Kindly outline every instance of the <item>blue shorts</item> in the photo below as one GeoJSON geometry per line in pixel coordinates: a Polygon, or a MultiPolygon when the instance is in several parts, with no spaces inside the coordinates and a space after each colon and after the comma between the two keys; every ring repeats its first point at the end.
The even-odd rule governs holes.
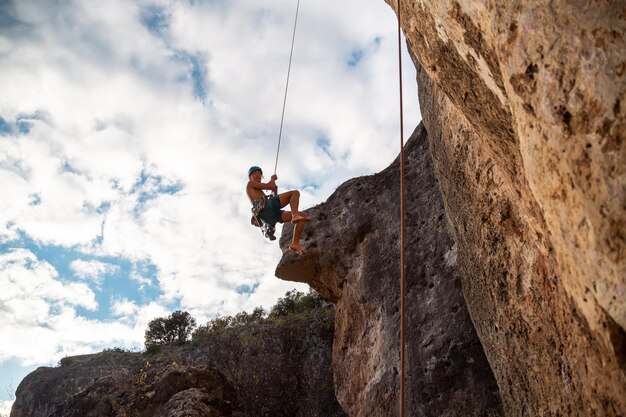
{"type": "Polygon", "coordinates": [[[270,197],[267,202],[264,208],[259,212],[258,216],[263,222],[273,226],[277,223],[283,223],[282,219],[282,215],[283,211],[281,209],[279,197],[276,195],[270,197]]]}

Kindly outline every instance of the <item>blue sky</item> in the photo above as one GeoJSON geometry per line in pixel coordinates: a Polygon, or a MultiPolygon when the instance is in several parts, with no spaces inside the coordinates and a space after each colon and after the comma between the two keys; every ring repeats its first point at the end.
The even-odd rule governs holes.
{"type": "MultiPolygon", "coordinates": [[[[249,165],[261,165],[269,173],[274,162],[295,5],[295,0],[225,1],[114,0],[89,4],[78,0],[60,3],[24,0],[0,2],[0,186],[5,197],[0,200],[0,379],[0,388],[16,385],[35,366],[55,364],[64,356],[98,351],[108,347],[142,348],[143,334],[149,320],[183,308],[201,323],[219,314],[232,314],[261,305],[268,307],[292,288],[306,289],[303,285],[280,281],[272,275],[281,250],[249,225],[249,204],[243,192],[249,165]]],[[[383,170],[397,155],[398,94],[395,14],[382,0],[302,1],[301,5],[278,171],[280,190],[301,188],[304,209],[325,200],[343,180],[383,170]]],[[[406,135],[410,134],[421,118],[418,109],[414,69],[405,50],[404,61],[406,135]]],[[[7,389],[0,389],[0,400],[11,400],[7,389]]]]}

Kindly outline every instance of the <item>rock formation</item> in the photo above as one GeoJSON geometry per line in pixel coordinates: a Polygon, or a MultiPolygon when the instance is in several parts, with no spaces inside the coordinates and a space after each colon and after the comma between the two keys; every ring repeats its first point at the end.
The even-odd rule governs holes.
{"type": "MultiPolygon", "coordinates": [[[[410,416],[479,416],[498,413],[501,405],[506,416],[626,416],[626,115],[626,5],[624,0],[574,1],[400,0],[402,25],[417,71],[423,123],[407,146],[408,250],[407,405],[410,416]]],[[[350,417],[398,415],[399,290],[398,187],[397,162],[379,174],[347,181],[323,204],[308,211],[312,219],[303,239],[309,254],[304,259],[286,251],[277,269],[277,277],[310,283],[336,305],[333,356],[334,381],[338,399],[350,417]]],[[[75,412],[112,414],[116,399],[143,412],[166,416],[188,407],[206,415],[228,415],[234,411],[231,381],[252,381],[261,371],[223,367],[249,355],[242,363],[254,366],[253,358],[277,340],[237,338],[247,346],[241,351],[199,355],[217,369],[199,367],[189,355],[183,368],[165,367],[153,374],[154,384],[132,392],[110,381],[116,376],[94,363],[91,371],[70,381],[64,368],[38,370],[21,383],[11,417],[71,415],[75,412]],[[181,391],[158,390],[160,381],[171,381],[181,391]],[[190,387],[188,379],[215,381],[210,386],[190,387]],[[153,409],[143,401],[150,395],[157,399],[153,409]]],[[[332,396],[306,396],[292,386],[314,392],[317,382],[328,388],[328,381],[311,370],[296,376],[277,366],[261,379],[268,386],[274,379],[287,387],[289,406],[263,394],[262,388],[246,390],[251,416],[310,416],[317,412],[310,404],[332,396]]],[[[299,343],[299,357],[308,368],[328,359],[299,343]]],[[[131,361],[116,368],[122,375],[141,376],[142,365],[131,361]]],[[[343,412],[329,400],[328,416],[341,416],[343,412]]],[[[285,249],[292,227],[285,226],[280,244],[285,249]]],[[[279,363],[286,348],[267,355],[279,363]]],[[[270,387],[270,395],[284,395],[278,387],[270,387]]],[[[395,10],[398,2],[387,0],[395,10]]]]}
{"type": "Polygon", "coordinates": [[[179,366],[174,363],[165,366],[145,367],[141,369],[137,377],[127,382],[114,378],[102,378],[85,389],[71,396],[45,417],[107,417],[132,415],[139,416],[170,417],[231,417],[236,408],[236,390],[219,371],[209,368],[194,368],[179,366]]]}
{"type": "Polygon", "coordinates": [[[218,335],[198,340],[200,347],[190,344],[178,357],[184,363],[201,363],[220,369],[239,391],[238,397],[246,417],[346,417],[335,396],[333,382],[331,352],[334,329],[332,307],[322,314],[304,318],[295,317],[278,323],[267,322],[253,325],[238,326],[218,335]]]}
{"type": "MultiPolygon", "coordinates": [[[[307,211],[312,221],[303,234],[303,243],[310,252],[305,258],[286,251],[276,271],[278,278],[306,282],[336,304],[336,326],[333,357],[337,397],[348,416],[398,416],[399,306],[400,271],[399,232],[399,160],[377,175],[353,179],[341,185],[326,202],[307,211]]],[[[407,355],[407,413],[412,416],[483,416],[499,409],[500,402],[496,384],[469,316],[462,293],[455,245],[447,231],[443,204],[428,149],[426,130],[420,125],[406,145],[407,217],[407,300],[408,304],[407,355]]],[[[290,240],[292,227],[287,224],[282,231],[281,247],[286,248],[290,240]]]]}
{"type": "MultiPolygon", "coordinates": [[[[402,26],[418,72],[420,103],[437,177],[441,187],[447,222],[453,237],[467,306],[500,389],[506,415],[626,416],[626,146],[623,139],[626,131],[626,5],[623,0],[595,2],[572,1],[505,2],[454,0],[439,1],[401,0],[402,26]]],[[[338,305],[334,371],[343,372],[340,348],[368,336],[375,342],[379,327],[342,331],[342,317],[372,318],[381,301],[375,294],[363,294],[350,312],[344,312],[346,288],[354,278],[372,270],[355,262],[374,227],[363,212],[369,205],[350,210],[350,200],[335,196],[339,207],[323,221],[353,225],[356,242],[319,234],[320,218],[309,228],[317,234],[308,247],[334,252],[295,262],[285,259],[278,269],[278,276],[309,282],[323,290],[338,305]],[[334,238],[344,246],[331,246],[334,238]]],[[[350,353],[372,369],[385,369],[391,365],[392,347],[350,353]]],[[[345,407],[354,396],[367,394],[366,385],[379,381],[380,374],[364,373],[364,382],[338,395],[345,407]]],[[[411,346],[426,343],[419,324],[408,342],[411,346]]],[[[415,390],[412,399],[426,405],[428,400],[415,390]]],[[[397,236],[384,245],[397,247],[397,236]]],[[[393,273],[375,275],[382,287],[382,278],[393,273]]],[[[413,373],[411,383],[423,376],[413,373]]],[[[335,375],[340,382],[349,375],[335,375]]],[[[349,415],[368,415],[362,410],[349,415]]],[[[395,10],[398,2],[387,0],[395,10]]],[[[390,217],[393,209],[382,207],[390,217]]],[[[410,254],[409,263],[419,256],[410,254]]]]}
{"type": "Polygon", "coordinates": [[[43,367],[28,375],[18,387],[11,417],[111,417],[115,416],[200,417],[319,417],[342,417],[346,416],[335,398],[331,365],[331,346],[333,334],[332,308],[302,317],[288,317],[275,321],[268,319],[261,322],[235,326],[214,334],[203,334],[184,346],[164,347],[155,355],[127,352],[106,352],[62,359],[61,366],[55,368],[43,367]]]}
{"type": "Polygon", "coordinates": [[[622,106],[626,85],[626,7],[623,1],[589,2],[508,2],[497,7],[490,2],[446,2],[432,6],[426,2],[403,2],[404,29],[414,58],[420,68],[418,78],[421,107],[453,235],[457,242],[467,304],[495,373],[508,415],[626,415],[625,340],[626,314],[625,210],[626,195],[624,177],[626,114],[622,106]]]}
{"type": "Polygon", "coordinates": [[[143,363],[139,355],[119,352],[105,352],[98,355],[86,355],[64,358],[57,368],[41,367],[28,375],[19,385],[16,392],[16,398],[11,411],[11,417],[47,417],[58,406],[74,395],[85,390],[99,379],[108,380],[114,379],[127,380],[139,372],[143,363]]]}
{"type": "Polygon", "coordinates": [[[231,417],[237,408],[236,391],[223,374],[213,368],[180,366],[174,360],[158,361],[144,358],[141,354],[118,352],[105,352],[100,354],[66,358],[62,366],[55,368],[40,368],[28,376],[18,388],[16,401],[12,409],[11,417],[106,417],[121,416],[206,417],[231,417]]]}

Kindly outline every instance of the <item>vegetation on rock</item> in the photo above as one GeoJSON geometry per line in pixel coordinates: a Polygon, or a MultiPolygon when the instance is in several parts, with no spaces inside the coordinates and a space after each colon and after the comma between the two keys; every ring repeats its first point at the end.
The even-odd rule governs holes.
{"type": "Polygon", "coordinates": [[[331,368],[331,354],[333,334],[333,307],[317,294],[291,291],[267,312],[260,308],[230,316],[216,318],[194,330],[195,321],[188,312],[178,311],[169,316],[153,319],[146,330],[146,352],[132,352],[119,348],[109,349],[101,353],[64,358],[56,368],[42,367],[25,378],[18,388],[16,404],[12,417],[108,417],[112,415],[146,416],[179,416],[196,417],[210,415],[229,417],[258,417],[286,415],[297,417],[346,417],[336,399],[331,368]]]}
{"type": "Polygon", "coordinates": [[[276,323],[287,318],[294,317],[310,317],[321,314],[330,307],[330,303],[315,291],[311,290],[306,294],[299,291],[293,290],[287,292],[283,298],[279,298],[277,302],[268,313],[261,307],[257,307],[250,313],[244,311],[231,316],[225,316],[217,317],[206,324],[198,327],[192,334],[192,340],[196,341],[200,340],[208,335],[216,335],[221,333],[227,329],[243,325],[255,324],[259,324],[269,320],[276,323]]]}
{"type": "Polygon", "coordinates": [[[155,318],[149,322],[148,327],[145,333],[145,345],[148,352],[158,346],[173,344],[181,345],[188,341],[192,331],[196,326],[196,320],[187,312],[178,310],[167,317],[155,318]]]}

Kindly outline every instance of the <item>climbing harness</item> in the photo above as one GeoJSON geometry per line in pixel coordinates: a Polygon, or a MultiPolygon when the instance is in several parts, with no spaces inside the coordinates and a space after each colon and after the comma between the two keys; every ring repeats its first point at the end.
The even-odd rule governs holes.
{"type": "Polygon", "coordinates": [[[258,218],[259,213],[264,209],[267,203],[268,199],[267,194],[262,197],[257,199],[253,202],[252,211],[254,218],[258,218]]]}
{"type": "Polygon", "coordinates": [[[296,32],[298,16],[300,0],[298,0],[294,22],[290,55],[285,89],[284,96],[281,118],[276,156],[274,174],[276,174],[281,141],[283,125],[286,105],[287,95],[289,84],[290,73],[296,32]]]}
{"type": "Polygon", "coordinates": [[[268,200],[268,196],[264,195],[264,197],[259,198],[254,201],[251,211],[252,211],[252,223],[256,226],[261,228],[261,231],[264,237],[268,238],[271,241],[276,240],[275,233],[275,227],[265,222],[258,217],[260,212],[264,209],[266,205],[268,200]]]}
{"type": "Polygon", "coordinates": [[[403,127],[403,100],[402,77],[401,28],[401,11],[400,0],[397,0],[398,42],[399,79],[400,113],[400,192],[401,196],[400,200],[401,230],[401,254],[400,258],[401,280],[400,284],[401,300],[401,312],[400,353],[400,416],[405,417],[405,345],[406,313],[405,297],[406,289],[406,265],[405,260],[406,256],[405,217],[405,194],[404,177],[405,165],[404,150],[403,127]]]}

